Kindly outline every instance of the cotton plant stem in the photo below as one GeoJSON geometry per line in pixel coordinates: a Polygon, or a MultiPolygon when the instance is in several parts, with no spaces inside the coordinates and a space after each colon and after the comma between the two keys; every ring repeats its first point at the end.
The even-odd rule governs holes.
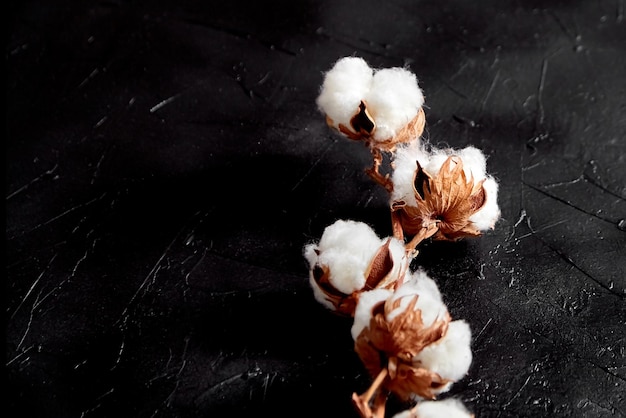
{"type": "Polygon", "coordinates": [[[376,148],[371,148],[371,152],[373,157],[373,164],[371,168],[366,169],[366,173],[370,176],[371,179],[386,189],[390,194],[393,190],[393,183],[390,179],[388,175],[384,175],[380,173],[380,167],[382,163],[383,158],[382,154],[380,150],[376,148]]]}
{"type": "Polygon", "coordinates": [[[416,255],[417,251],[416,249],[419,244],[424,240],[431,237],[437,232],[439,228],[437,222],[426,227],[421,228],[418,233],[414,235],[410,241],[405,245],[405,248],[408,253],[416,255]]]}
{"type": "Polygon", "coordinates": [[[366,392],[361,395],[353,393],[352,400],[359,413],[362,418],[384,418],[386,399],[387,395],[386,391],[380,390],[381,385],[388,375],[388,371],[387,368],[383,368],[379,373],[366,392]],[[373,403],[373,411],[370,405],[370,401],[375,394],[376,397],[373,403]]]}
{"type": "MultiPolygon", "coordinates": [[[[422,241],[434,235],[439,229],[439,222],[434,222],[420,229],[405,246],[406,252],[413,257],[417,255],[418,252],[416,248],[422,241]]],[[[391,215],[392,233],[395,238],[403,242],[405,241],[405,236],[402,224],[397,212],[392,210],[391,215]]]]}

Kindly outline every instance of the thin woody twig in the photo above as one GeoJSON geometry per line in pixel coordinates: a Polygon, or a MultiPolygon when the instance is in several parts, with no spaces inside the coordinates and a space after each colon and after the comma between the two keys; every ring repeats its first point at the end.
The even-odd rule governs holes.
{"type": "Polygon", "coordinates": [[[388,370],[384,367],[379,373],[366,392],[361,395],[353,393],[352,398],[354,404],[362,418],[384,418],[385,404],[387,395],[385,391],[380,390],[382,384],[388,375],[388,370]],[[370,401],[376,393],[376,397],[373,403],[374,409],[370,408],[370,401]]]}

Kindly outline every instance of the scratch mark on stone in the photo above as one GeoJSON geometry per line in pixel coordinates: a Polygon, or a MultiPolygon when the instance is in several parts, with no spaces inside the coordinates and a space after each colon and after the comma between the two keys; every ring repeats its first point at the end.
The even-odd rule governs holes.
{"type": "Polygon", "coordinates": [[[21,339],[20,340],[16,348],[16,351],[20,351],[21,347],[30,331],[34,317],[35,307],[37,304],[39,298],[39,294],[38,296],[35,300],[35,302],[29,313],[29,319],[21,339]]]}
{"type": "Polygon", "coordinates": [[[441,80],[442,84],[443,84],[455,94],[465,100],[469,99],[468,98],[467,96],[454,87],[451,84],[444,80],[441,80]]]}
{"type": "Polygon", "coordinates": [[[244,373],[238,373],[223,380],[211,386],[206,390],[205,389],[204,393],[199,397],[204,398],[209,395],[223,387],[242,378],[244,375],[244,373]]]}
{"type": "Polygon", "coordinates": [[[8,366],[15,362],[19,360],[31,351],[35,346],[34,344],[30,346],[21,351],[15,356],[11,359],[6,362],[5,366],[8,366]]]}
{"type": "MultiPolygon", "coordinates": [[[[189,271],[185,276],[185,283],[188,287],[189,285],[189,277],[202,262],[205,258],[207,253],[210,249],[211,248],[206,248],[208,249],[205,249],[200,257],[197,262],[193,265],[189,271]]],[[[187,290],[185,290],[186,294],[187,290]]]]}
{"type": "Polygon", "coordinates": [[[578,358],[587,362],[595,367],[616,378],[622,381],[626,382],[626,378],[622,376],[619,375],[608,368],[608,367],[597,364],[589,359],[585,359],[580,357],[578,358]]]}
{"type": "Polygon", "coordinates": [[[619,293],[612,288],[608,285],[604,283],[597,279],[577,265],[572,259],[563,252],[557,248],[551,245],[543,239],[538,235],[534,235],[538,240],[556,254],[563,260],[568,264],[587,277],[597,284],[599,286],[607,291],[611,294],[620,298],[621,299],[626,299],[626,294],[619,293]]]}
{"type": "Polygon", "coordinates": [[[450,79],[453,80],[461,74],[469,64],[469,61],[465,61],[459,68],[455,73],[450,76],[450,79]]]}
{"type": "Polygon", "coordinates": [[[521,209],[520,212],[520,216],[513,226],[513,230],[507,239],[507,241],[511,240],[514,236],[516,232],[516,228],[522,223],[525,218],[530,228],[530,219],[528,218],[527,220],[527,213],[526,213],[525,209],[521,209]]]}
{"type": "Polygon", "coordinates": [[[570,185],[575,184],[583,180],[583,176],[581,176],[573,180],[569,180],[553,183],[547,184],[543,184],[542,187],[544,190],[547,189],[555,188],[556,187],[570,185]]]}
{"type": "Polygon", "coordinates": [[[102,199],[106,196],[107,192],[105,192],[99,196],[84,203],[82,203],[70,208],[48,220],[35,226],[29,230],[24,233],[25,234],[30,233],[55,221],[77,210],[90,205],[91,204],[102,199]]]}
{"type": "Polygon", "coordinates": [[[125,340],[124,340],[120,343],[120,347],[118,351],[118,355],[116,360],[112,367],[110,369],[111,371],[115,370],[120,363],[125,347],[125,340]]]}
{"type": "Polygon", "coordinates": [[[181,356],[181,364],[175,376],[177,380],[174,387],[167,397],[165,401],[165,405],[170,406],[172,401],[174,400],[174,396],[180,384],[180,380],[178,380],[182,374],[186,366],[187,362],[186,357],[190,339],[188,336],[185,339],[185,345],[183,349],[183,352],[181,356]]]}
{"type": "Polygon", "coordinates": [[[500,70],[498,70],[493,78],[489,88],[486,94],[481,103],[481,109],[480,113],[482,114],[484,111],[486,104],[490,97],[496,85],[499,78],[500,72],[500,70]]]}
{"type": "Polygon", "coordinates": [[[553,10],[552,9],[549,13],[549,14],[555,21],[564,34],[568,37],[575,43],[578,39],[579,41],[580,36],[575,33],[565,26],[565,25],[553,10]]]}
{"type": "Polygon", "coordinates": [[[99,70],[100,69],[96,68],[79,84],[78,88],[82,88],[85,85],[92,79],[97,75],[99,74],[99,70]]]}
{"type": "Polygon", "coordinates": [[[503,408],[505,408],[509,406],[512,402],[514,400],[520,395],[523,390],[527,385],[532,376],[533,375],[529,375],[526,379],[525,381],[515,394],[503,405],[503,408]]]}
{"type": "Polygon", "coordinates": [[[100,408],[102,405],[100,402],[105,398],[109,396],[114,393],[115,389],[116,388],[112,388],[96,398],[97,402],[98,400],[98,404],[95,406],[89,409],[82,412],[80,416],[82,418],[86,416],[100,408]]]}
{"type": "Polygon", "coordinates": [[[238,38],[248,42],[252,39],[256,39],[260,44],[271,50],[275,50],[288,55],[296,56],[296,53],[280,46],[277,46],[260,39],[255,35],[248,32],[211,23],[190,18],[189,17],[181,20],[192,25],[197,25],[238,38]]]}
{"type": "Polygon", "coordinates": [[[106,153],[103,153],[99,159],[94,170],[90,184],[93,185],[100,172],[100,169],[103,162],[106,156],[106,153]]]}
{"type": "Polygon", "coordinates": [[[79,258],[68,277],[62,281],[50,291],[41,298],[33,307],[36,308],[44,302],[50,296],[60,289],[74,278],[79,267],[87,258],[89,254],[94,248],[97,240],[94,240],[90,248],[87,249],[81,258],[79,258]]]}
{"type": "Polygon", "coordinates": [[[523,181],[522,183],[527,186],[536,191],[548,197],[558,201],[566,205],[587,215],[591,216],[608,223],[615,225],[617,222],[600,216],[594,213],[585,210],[573,204],[565,199],[561,198],[550,193],[541,188],[523,181]]]}
{"type": "Polygon", "coordinates": [[[591,177],[586,174],[582,174],[584,175],[582,176],[587,182],[605,192],[613,196],[622,200],[626,201],[626,197],[623,196],[609,189],[597,182],[597,180],[591,177]]]}
{"type": "Polygon", "coordinates": [[[493,320],[493,318],[489,318],[489,319],[477,335],[476,334],[475,341],[477,341],[483,333],[493,320]]]}
{"type": "Polygon", "coordinates": [[[542,62],[541,74],[537,92],[537,107],[538,111],[537,126],[536,125],[537,132],[539,132],[544,123],[545,117],[545,113],[543,101],[543,95],[545,87],[545,83],[548,66],[548,59],[544,58],[542,62]]]}
{"type": "Polygon", "coordinates": [[[171,242],[167,246],[151,269],[133,295],[121,314],[122,318],[121,319],[124,324],[128,318],[127,316],[129,312],[131,307],[139,296],[142,291],[146,288],[149,282],[156,274],[160,270],[162,261],[163,261],[171,249],[173,245],[179,238],[184,228],[179,231],[171,242]]]}
{"type": "Polygon", "coordinates": [[[337,140],[333,139],[326,147],[319,156],[313,163],[307,171],[294,185],[289,192],[292,192],[299,187],[299,186],[311,173],[318,164],[322,161],[324,156],[333,148],[337,140]]]}
{"type": "MultiPolygon", "coordinates": [[[[525,234],[519,237],[516,238],[519,240],[521,240],[530,236],[532,236],[538,233],[554,227],[567,222],[567,220],[561,220],[548,225],[546,225],[536,230],[532,230],[532,232],[525,234]]],[[[530,223],[529,221],[529,225],[530,227],[530,223]]]]}
{"type": "Polygon", "coordinates": [[[94,128],[98,128],[104,124],[108,119],[108,116],[104,116],[95,124],[94,128]]]}
{"type": "Polygon", "coordinates": [[[177,99],[182,95],[180,93],[178,94],[170,97],[160,102],[154,106],[150,109],[150,113],[153,113],[159,110],[165,106],[171,103],[177,99]]]}
{"type": "Polygon", "coordinates": [[[31,285],[25,296],[23,297],[20,303],[13,312],[10,317],[11,321],[15,316],[16,314],[26,301],[32,293],[39,283],[44,275],[48,270],[58,255],[56,252],[48,262],[46,266],[31,285]]]}
{"type": "Polygon", "coordinates": [[[357,39],[343,39],[337,36],[330,35],[324,31],[321,27],[316,30],[316,35],[322,36],[331,41],[353,48],[357,51],[359,51],[379,57],[394,58],[399,60],[403,58],[386,53],[377,51],[372,48],[368,48],[364,47],[362,43],[357,39]]]}
{"type": "Polygon", "coordinates": [[[8,195],[5,200],[8,200],[12,198],[18,194],[24,191],[34,184],[51,175],[57,170],[59,164],[55,164],[52,168],[46,171],[42,174],[35,178],[25,185],[24,185],[8,195]]]}

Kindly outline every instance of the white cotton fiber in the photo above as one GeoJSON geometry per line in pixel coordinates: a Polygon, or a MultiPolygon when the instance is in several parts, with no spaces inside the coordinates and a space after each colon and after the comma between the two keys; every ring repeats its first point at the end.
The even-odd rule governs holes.
{"type": "Polygon", "coordinates": [[[365,100],[369,111],[376,123],[375,140],[383,140],[393,137],[417,115],[419,109],[424,103],[424,97],[418,85],[416,75],[405,69],[396,67],[387,69],[381,69],[374,74],[370,90],[366,93],[365,100]]]}
{"type": "Polygon", "coordinates": [[[427,294],[435,300],[442,301],[442,297],[439,289],[436,283],[433,279],[429,277],[425,271],[419,269],[409,274],[405,282],[411,282],[414,287],[419,294],[427,294]]]}
{"type": "Polygon", "coordinates": [[[486,158],[482,151],[477,148],[472,146],[467,147],[455,152],[451,151],[448,152],[449,154],[454,153],[462,159],[465,173],[468,180],[473,177],[475,181],[484,179],[486,175],[486,158]]]}
{"type": "MultiPolygon", "coordinates": [[[[415,413],[412,417],[425,418],[469,418],[473,417],[471,413],[459,399],[452,398],[435,401],[423,401],[417,404],[414,409],[415,413]]],[[[393,418],[409,418],[411,415],[398,416],[398,414],[393,418]]]]}
{"type": "Polygon", "coordinates": [[[453,381],[457,381],[466,375],[472,362],[471,341],[471,331],[469,325],[463,320],[457,320],[450,322],[445,336],[439,341],[427,346],[419,353],[415,356],[415,360],[420,361],[427,369],[438,374],[445,379],[449,379],[453,381]]]}
{"type": "Polygon", "coordinates": [[[497,196],[498,198],[498,184],[493,177],[488,176],[483,184],[483,187],[486,193],[485,196],[485,203],[483,207],[469,218],[469,221],[473,223],[476,228],[483,231],[494,228],[496,223],[501,215],[501,211],[498,205],[497,196]]]}
{"type": "Polygon", "coordinates": [[[350,120],[358,109],[360,103],[370,89],[373,75],[373,71],[366,62],[362,58],[354,57],[345,57],[338,60],[331,69],[325,75],[320,94],[317,99],[317,104],[320,110],[333,120],[335,128],[340,122],[349,127],[350,120]]]}
{"type": "Polygon", "coordinates": [[[429,155],[425,149],[417,141],[398,147],[392,161],[394,169],[391,177],[394,187],[391,196],[391,201],[403,201],[410,206],[416,206],[417,204],[415,199],[413,183],[414,176],[417,169],[416,161],[419,161],[421,165],[428,163],[429,159],[429,155]]]}

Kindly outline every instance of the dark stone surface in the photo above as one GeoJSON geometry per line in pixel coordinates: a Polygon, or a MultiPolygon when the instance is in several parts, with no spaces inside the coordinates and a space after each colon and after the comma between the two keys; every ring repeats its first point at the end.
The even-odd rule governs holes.
{"type": "MultiPolygon", "coordinates": [[[[382,237],[390,233],[386,194],[363,174],[371,159],[367,150],[330,132],[314,103],[324,73],[340,56],[360,55],[374,67],[406,66],[417,75],[426,97],[427,137],[433,144],[480,147],[488,156],[488,170],[499,180],[502,217],[493,232],[459,243],[426,243],[414,264],[425,268],[438,283],[453,317],[466,319],[472,327],[474,359],[469,374],[445,395],[459,397],[479,417],[626,417],[626,76],[625,1],[317,1],[270,2],[112,1],[31,1],[11,6],[7,21],[6,334],[7,409],[15,416],[64,417],[171,417],[308,416],[357,417],[350,401],[352,392],[362,392],[370,382],[353,350],[349,322],[327,312],[313,299],[301,250],[338,217],[369,222],[382,237]]],[[[402,405],[389,405],[389,416],[402,405]]]]}

